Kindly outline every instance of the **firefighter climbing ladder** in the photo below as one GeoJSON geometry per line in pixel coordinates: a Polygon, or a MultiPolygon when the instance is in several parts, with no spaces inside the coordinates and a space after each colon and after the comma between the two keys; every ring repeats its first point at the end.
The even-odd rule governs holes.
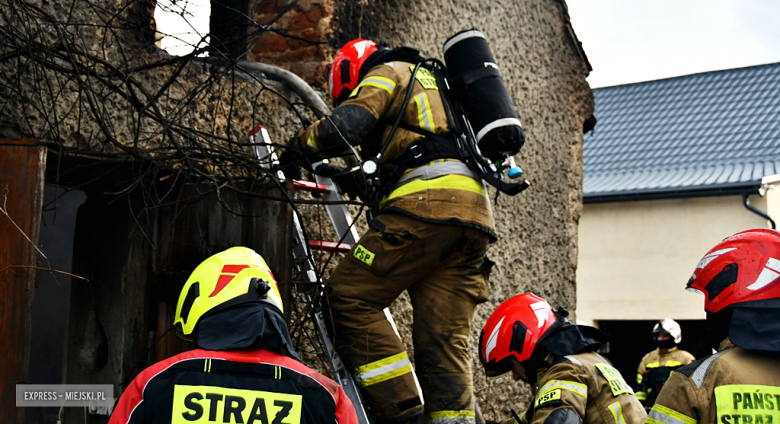
{"type": "MultiPolygon", "coordinates": [[[[337,204],[343,200],[342,195],[330,178],[315,175],[316,181],[292,181],[296,190],[307,191],[319,197],[326,202],[325,207],[336,234],[341,238],[340,242],[333,242],[310,240],[307,245],[298,215],[294,213],[294,242],[293,255],[296,266],[307,282],[312,283],[311,288],[305,291],[309,301],[322,289],[322,281],[318,278],[314,262],[308,251],[313,250],[346,253],[358,242],[357,233],[353,225],[352,218],[345,204],[337,204]]],[[[354,405],[360,424],[371,424],[355,380],[334,349],[325,324],[321,303],[316,301],[311,303],[313,307],[314,325],[331,364],[334,379],[340,384],[354,405]]],[[[267,131],[262,127],[257,127],[250,132],[249,141],[262,165],[269,168],[274,164],[278,164],[277,158],[270,148],[270,141],[267,131]],[[259,134],[262,140],[256,139],[259,134]]],[[[385,308],[384,313],[398,335],[397,328],[389,310],[385,308]]],[[[275,176],[282,182],[286,179],[279,170],[275,176]]],[[[415,381],[418,386],[418,393],[422,392],[415,376],[415,381]]],[[[312,165],[317,168],[319,162],[312,165]]]]}

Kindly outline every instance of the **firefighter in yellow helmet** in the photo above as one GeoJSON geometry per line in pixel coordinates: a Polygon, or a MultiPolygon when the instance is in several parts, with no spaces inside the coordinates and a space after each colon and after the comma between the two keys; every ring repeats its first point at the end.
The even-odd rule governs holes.
{"type": "Polygon", "coordinates": [[[682,339],[681,328],[677,322],[669,318],[664,318],[655,325],[653,331],[653,336],[658,347],[644,356],[640,362],[637,372],[637,387],[636,396],[648,410],[653,404],[658,394],[670,375],[674,370],[695,360],[694,356],[688,352],[677,347],[682,339]]]}
{"type": "Polygon", "coordinates": [[[698,263],[687,285],[687,289],[704,295],[704,307],[707,314],[707,324],[712,335],[711,344],[718,352],[676,370],[665,384],[648,415],[647,424],[775,424],[780,422],[780,232],[768,229],[753,229],[736,234],[715,245],[698,263]]]}
{"type": "Polygon", "coordinates": [[[283,307],[276,280],[262,257],[252,250],[244,247],[234,247],[210,257],[199,265],[186,282],[178,300],[174,325],[180,335],[195,342],[199,348],[172,357],[151,366],[138,375],[125,389],[110,419],[109,424],[140,423],[223,422],[247,423],[358,424],[353,405],[337,383],[298,362],[283,316],[283,307]]]}
{"type": "Polygon", "coordinates": [[[437,151],[435,146],[455,146],[435,76],[423,66],[412,80],[418,51],[408,48],[387,49],[369,40],[353,40],[337,53],[330,71],[329,87],[336,108],[331,115],[300,131],[286,153],[322,158],[344,155],[353,146],[360,146],[363,158],[375,157],[384,140],[390,139],[380,164],[382,191],[378,214],[369,222],[369,229],[339,264],[328,281],[330,305],[335,326],[335,346],[352,371],[377,424],[398,424],[421,418],[423,407],[406,350],[382,311],[406,290],[410,296],[414,313],[413,339],[416,371],[425,401],[425,420],[435,424],[475,423],[475,417],[469,336],[475,305],[486,301],[488,293],[487,276],[493,263],[485,258],[489,242],[496,237],[490,201],[484,183],[456,154],[437,151]],[[400,114],[400,125],[393,129],[400,114]]]}

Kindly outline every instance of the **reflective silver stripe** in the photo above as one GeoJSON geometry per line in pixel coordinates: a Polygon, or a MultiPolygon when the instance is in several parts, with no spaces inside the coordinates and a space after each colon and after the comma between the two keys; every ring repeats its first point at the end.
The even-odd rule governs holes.
{"type": "Polygon", "coordinates": [[[570,355],[566,355],[565,358],[569,360],[569,361],[578,365],[579,366],[583,366],[583,364],[577,359],[574,356],[570,355]]]}
{"type": "Polygon", "coordinates": [[[463,423],[474,424],[476,423],[476,419],[472,417],[443,417],[441,418],[437,418],[426,420],[426,423],[439,424],[459,424],[463,423]]]}
{"type": "Polygon", "coordinates": [[[391,94],[395,88],[395,84],[389,81],[383,77],[370,77],[365,79],[361,82],[359,86],[364,86],[370,83],[377,84],[383,86],[387,88],[391,94]]]}
{"type": "Polygon", "coordinates": [[[406,366],[410,366],[411,365],[410,361],[408,357],[393,363],[377,368],[364,372],[360,374],[355,377],[358,382],[370,379],[371,378],[397,370],[406,366]]]}
{"type": "Polygon", "coordinates": [[[683,421],[668,415],[662,413],[654,409],[652,409],[648,414],[648,419],[652,419],[665,424],[690,424],[683,421]]]}
{"type": "Polygon", "coordinates": [[[553,388],[558,387],[562,387],[581,394],[582,395],[587,397],[587,389],[579,385],[575,384],[570,384],[560,381],[554,381],[547,384],[540,389],[538,393],[542,394],[548,391],[553,388]]]}
{"type": "Polygon", "coordinates": [[[402,176],[396,185],[397,187],[414,180],[427,180],[436,178],[447,175],[456,174],[462,174],[479,181],[480,179],[467,165],[461,162],[447,161],[449,162],[439,162],[420,167],[402,176]]]}
{"type": "Polygon", "coordinates": [[[516,118],[502,118],[504,119],[499,119],[492,122],[487,125],[480,130],[477,135],[477,140],[478,142],[490,131],[496,128],[506,126],[515,126],[522,127],[521,122],[516,118]]]}
{"type": "Polygon", "coordinates": [[[615,403],[609,405],[608,407],[612,412],[616,420],[616,424],[625,424],[625,421],[623,416],[622,409],[619,402],[615,402],[615,403]]]}
{"type": "Polygon", "coordinates": [[[485,39],[486,38],[483,33],[477,30],[469,30],[471,31],[466,31],[448,40],[443,47],[443,54],[447,55],[446,54],[447,50],[455,44],[463,40],[468,38],[477,37],[485,39]]]}
{"type": "Polygon", "coordinates": [[[432,132],[434,131],[433,126],[431,120],[433,119],[430,115],[430,107],[427,101],[427,97],[425,93],[421,93],[415,97],[418,99],[418,103],[423,124],[425,129],[432,132]]]}
{"type": "Polygon", "coordinates": [[[716,359],[723,354],[732,349],[730,348],[714,354],[709,357],[698,366],[695,370],[691,376],[691,380],[696,384],[697,388],[701,388],[701,387],[710,367],[715,360],[716,359]]]}

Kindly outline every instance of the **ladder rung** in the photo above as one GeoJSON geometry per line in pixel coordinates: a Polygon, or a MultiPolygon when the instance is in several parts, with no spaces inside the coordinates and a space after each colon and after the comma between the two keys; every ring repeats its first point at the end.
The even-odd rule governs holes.
{"type": "Polygon", "coordinates": [[[327,187],[323,184],[310,181],[293,180],[294,189],[298,190],[307,191],[315,194],[319,194],[323,193],[327,191],[327,187]]]}
{"type": "Polygon", "coordinates": [[[351,246],[347,244],[343,243],[338,243],[325,241],[313,240],[309,240],[309,247],[313,250],[317,250],[331,252],[345,253],[351,250],[351,246]]]}

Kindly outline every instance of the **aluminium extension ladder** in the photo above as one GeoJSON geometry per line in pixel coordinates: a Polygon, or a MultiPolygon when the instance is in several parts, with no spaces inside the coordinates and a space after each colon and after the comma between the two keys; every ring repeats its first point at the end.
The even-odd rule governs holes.
{"type": "MultiPolygon", "coordinates": [[[[345,204],[335,203],[343,201],[343,197],[335,183],[330,178],[315,175],[315,182],[307,181],[292,181],[295,189],[309,192],[327,202],[324,206],[328,214],[336,234],[342,242],[310,240],[307,245],[301,223],[297,214],[293,214],[294,238],[293,258],[299,273],[314,287],[304,291],[313,308],[314,326],[321,339],[324,350],[330,361],[334,380],[339,383],[351,401],[357,413],[359,424],[371,424],[360,393],[355,380],[334,349],[325,323],[321,302],[311,302],[312,298],[323,286],[322,281],[318,278],[314,261],[308,251],[315,250],[344,253],[349,252],[359,239],[350,214],[345,204]]],[[[262,165],[268,170],[279,163],[275,153],[270,148],[271,144],[267,130],[262,127],[256,127],[249,133],[249,141],[262,165]]],[[[398,331],[391,313],[386,307],[383,311],[398,336],[398,331]]],[[[277,171],[276,178],[280,181],[286,181],[282,171],[277,171]]],[[[412,371],[422,400],[422,392],[414,370],[412,371]]],[[[313,165],[315,169],[320,163],[327,163],[327,159],[313,165]]]]}

